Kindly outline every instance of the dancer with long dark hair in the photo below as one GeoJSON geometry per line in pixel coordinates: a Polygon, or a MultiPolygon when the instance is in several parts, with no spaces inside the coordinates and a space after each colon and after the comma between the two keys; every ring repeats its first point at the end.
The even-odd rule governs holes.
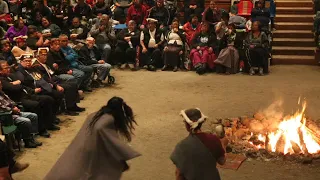
{"type": "Polygon", "coordinates": [[[123,171],[130,169],[126,162],[141,155],[135,151],[120,139],[119,134],[123,136],[129,143],[132,138],[134,127],[137,124],[134,118],[132,109],[126,104],[122,98],[118,97],[113,97],[108,101],[107,105],[104,106],[97,112],[90,114],[77,135],[63,154],[44,179],[47,180],[55,180],[80,179],[87,180],[91,179],[100,180],[119,180],[123,171]]]}

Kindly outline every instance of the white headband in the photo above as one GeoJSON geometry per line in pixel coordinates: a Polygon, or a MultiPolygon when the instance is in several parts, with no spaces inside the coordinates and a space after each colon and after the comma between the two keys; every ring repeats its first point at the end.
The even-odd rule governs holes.
{"type": "Polygon", "coordinates": [[[184,119],[184,120],[190,127],[190,128],[192,131],[193,133],[194,129],[195,129],[201,124],[207,120],[205,119],[209,118],[203,114],[200,110],[199,108],[195,108],[200,111],[201,114],[201,118],[196,121],[191,121],[188,117],[185,112],[185,110],[182,110],[180,113],[180,114],[184,119]]]}

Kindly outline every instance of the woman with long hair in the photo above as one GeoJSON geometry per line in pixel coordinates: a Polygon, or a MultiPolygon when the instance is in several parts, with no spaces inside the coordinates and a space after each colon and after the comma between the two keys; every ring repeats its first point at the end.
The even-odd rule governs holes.
{"type": "Polygon", "coordinates": [[[141,155],[135,151],[120,139],[119,135],[123,136],[129,143],[132,138],[134,127],[137,124],[134,118],[132,109],[126,104],[122,98],[118,97],[113,97],[108,101],[107,105],[104,106],[97,112],[90,114],[84,124],[75,138],[44,179],[49,180],[81,179],[86,180],[92,179],[99,180],[119,180],[123,171],[130,169],[126,162],[127,161],[141,155]]]}

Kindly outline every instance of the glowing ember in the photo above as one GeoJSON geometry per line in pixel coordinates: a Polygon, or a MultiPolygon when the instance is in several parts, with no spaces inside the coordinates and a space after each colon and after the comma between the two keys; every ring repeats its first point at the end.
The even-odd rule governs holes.
{"type": "MultiPolygon", "coordinates": [[[[303,107],[301,111],[297,111],[293,116],[283,119],[279,124],[276,131],[272,132],[268,132],[267,135],[259,134],[256,139],[260,142],[264,142],[264,144],[256,144],[250,141],[250,144],[259,149],[263,148],[273,152],[280,152],[284,154],[289,154],[300,153],[307,154],[305,153],[313,154],[320,153],[320,146],[318,137],[309,130],[306,125],[306,119],[304,116],[304,112],[306,107],[306,103],[304,101],[303,107]]],[[[300,98],[299,101],[300,103],[300,98]]]]}

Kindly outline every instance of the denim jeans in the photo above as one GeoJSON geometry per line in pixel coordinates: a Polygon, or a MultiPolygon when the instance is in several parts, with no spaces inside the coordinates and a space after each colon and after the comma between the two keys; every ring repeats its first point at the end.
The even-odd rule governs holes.
{"type": "Polygon", "coordinates": [[[15,124],[18,128],[22,135],[22,138],[25,139],[31,138],[31,134],[35,134],[38,133],[38,118],[37,114],[29,112],[21,112],[19,116],[14,119],[14,122],[15,124]]]}
{"type": "Polygon", "coordinates": [[[61,74],[57,76],[61,79],[61,80],[66,81],[74,80],[76,78],[72,75],[66,74],[61,74]]]}
{"type": "Polygon", "coordinates": [[[102,52],[101,54],[102,60],[104,60],[105,62],[109,62],[107,61],[109,56],[110,56],[111,51],[111,47],[110,44],[106,43],[107,44],[97,44],[98,49],[102,52]]]}
{"type": "Polygon", "coordinates": [[[82,74],[82,81],[79,86],[84,88],[89,86],[91,82],[91,78],[93,73],[93,68],[89,66],[81,65],[79,65],[78,68],[75,69],[75,68],[71,70],[75,71],[76,74],[82,74]]]}
{"type": "Polygon", "coordinates": [[[97,78],[102,81],[106,79],[106,78],[109,74],[111,67],[111,65],[107,63],[103,63],[105,64],[93,64],[89,66],[95,69],[97,69],[97,78]]]}

